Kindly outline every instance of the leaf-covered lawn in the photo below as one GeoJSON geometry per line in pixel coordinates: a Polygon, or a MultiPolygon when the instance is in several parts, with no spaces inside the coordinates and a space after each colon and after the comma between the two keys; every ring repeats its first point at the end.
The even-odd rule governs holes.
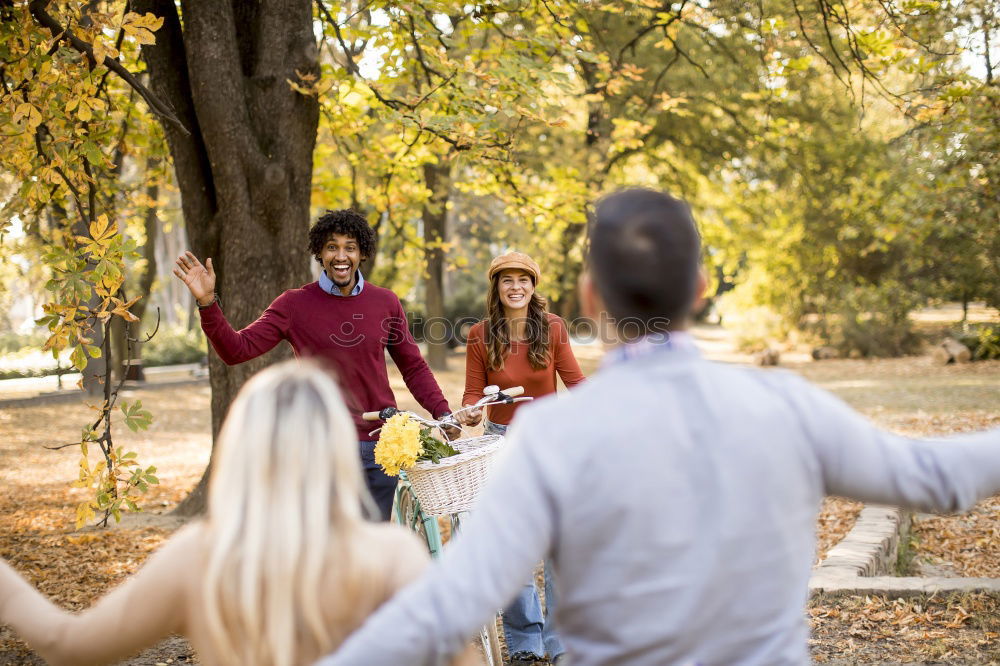
{"type": "MultiPolygon", "coordinates": [[[[178,524],[162,516],[194,487],[207,462],[210,444],[209,425],[209,394],[207,385],[134,392],[154,414],[154,422],[146,432],[133,433],[119,421],[115,430],[115,441],[138,453],[140,461],[158,466],[162,484],[152,486],[143,503],[147,516],[127,516],[121,525],[105,530],[93,528],[74,531],[74,509],[85,491],[68,487],[76,475],[80,449],[73,447],[53,452],[42,447],[70,442],[93,412],[81,404],[58,404],[0,409],[0,556],[4,557],[54,602],[72,611],[85,608],[135,570],[178,524]]],[[[128,662],[131,666],[179,661],[192,653],[185,642],[172,640],[128,662]]],[[[8,629],[0,626],[0,665],[40,663],[8,629]]]]}

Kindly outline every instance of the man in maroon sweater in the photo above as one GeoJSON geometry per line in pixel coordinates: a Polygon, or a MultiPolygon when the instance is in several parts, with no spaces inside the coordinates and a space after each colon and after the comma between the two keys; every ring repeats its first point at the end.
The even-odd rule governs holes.
{"type": "Polygon", "coordinates": [[[361,414],[395,404],[386,369],[384,353],[387,348],[412,394],[436,419],[450,411],[449,406],[410,333],[400,300],[393,292],[365,281],[359,269],[360,263],[375,252],[375,234],[363,216],[352,210],[337,210],[322,215],[309,233],[309,250],[323,269],[317,281],[280,294],[257,320],[240,331],[235,331],[225,318],[215,293],[216,277],[210,257],[204,265],[189,251],[178,257],[174,274],[185,282],[198,303],[202,328],[221,360],[231,365],[255,358],[287,339],[298,357],[318,357],[331,362],[350,401],[349,407],[356,424],[367,484],[385,520],[390,516],[396,480],[384,474],[374,461],[374,444],[368,433],[380,424],[362,421],[361,414]]]}

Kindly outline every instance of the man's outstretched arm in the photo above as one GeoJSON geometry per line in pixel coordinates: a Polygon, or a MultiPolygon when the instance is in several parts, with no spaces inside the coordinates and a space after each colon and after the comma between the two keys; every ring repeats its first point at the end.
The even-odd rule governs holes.
{"type": "Polygon", "coordinates": [[[540,443],[519,441],[515,433],[499,466],[474,511],[462,525],[462,532],[427,573],[384,605],[332,655],[318,662],[316,666],[383,666],[440,664],[461,651],[480,626],[489,621],[531,576],[535,566],[548,553],[555,522],[553,504],[530,448],[540,443]]]}
{"type": "Polygon", "coordinates": [[[1000,433],[998,429],[937,439],[915,439],[893,434],[880,429],[835,396],[800,380],[792,396],[817,457],[826,493],[871,502],[905,506],[927,511],[952,512],[967,510],[979,500],[1000,491],[1000,433]]]}

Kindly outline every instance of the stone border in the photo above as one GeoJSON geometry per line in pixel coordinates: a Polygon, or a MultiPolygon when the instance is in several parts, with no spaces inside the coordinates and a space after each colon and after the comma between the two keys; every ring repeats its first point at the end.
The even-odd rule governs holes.
{"type": "Polygon", "coordinates": [[[911,514],[897,507],[866,505],[860,513],[854,525],[844,539],[830,549],[825,559],[814,568],[814,577],[859,577],[889,576],[895,573],[900,543],[908,538],[911,522],[911,514]]]}
{"type": "Polygon", "coordinates": [[[926,577],[899,577],[892,575],[896,570],[899,548],[909,537],[912,519],[911,512],[895,507],[873,505],[864,507],[852,529],[842,541],[829,550],[826,558],[814,567],[809,586],[811,596],[834,596],[883,594],[897,596],[914,596],[958,592],[985,592],[1000,593],[1000,578],[926,577]]]}
{"type": "Polygon", "coordinates": [[[870,595],[888,595],[894,597],[928,596],[939,594],[983,592],[1000,594],[1000,579],[994,578],[899,577],[887,576],[865,577],[841,577],[829,576],[819,577],[814,575],[810,582],[810,592],[812,596],[832,597],[870,595]]]}

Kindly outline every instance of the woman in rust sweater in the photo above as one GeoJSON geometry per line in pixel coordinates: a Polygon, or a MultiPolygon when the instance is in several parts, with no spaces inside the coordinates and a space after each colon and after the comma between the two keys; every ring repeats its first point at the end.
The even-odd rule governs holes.
{"type": "MultiPolygon", "coordinates": [[[[546,311],[546,301],[535,291],[541,275],[538,266],[527,254],[511,252],[494,258],[488,272],[487,318],[470,329],[467,345],[466,382],[462,405],[473,404],[482,397],[484,387],[493,384],[500,387],[523,386],[527,396],[538,398],[556,392],[558,375],[569,388],[585,379],[570,347],[568,332],[562,319],[546,311]]],[[[545,575],[546,611],[543,615],[537,590],[533,582],[527,583],[514,601],[503,613],[503,625],[512,666],[533,664],[547,657],[555,663],[565,651],[547,621],[554,602],[547,565],[545,575]]],[[[490,407],[485,426],[486,434],[504,434],[520,404],[490,407]]],[[[470,410],[460,415],[465,425],[476,425],[482,417],[480,410],[470,410]]]]}

